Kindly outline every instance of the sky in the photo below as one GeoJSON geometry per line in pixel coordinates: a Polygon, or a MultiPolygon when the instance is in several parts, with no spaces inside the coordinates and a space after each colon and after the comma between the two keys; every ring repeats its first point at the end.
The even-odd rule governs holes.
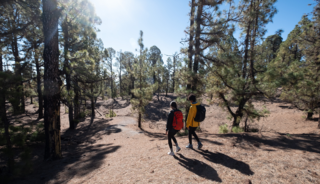
{"type": "MultiPolygon", "coordinates": [[[[102,39],[105,48],[111,47],[118,51],[129,51],[137,54],[139,53],[134,50],[139,48],[137,42],[140,30],[144,31],[144,46],[149,48],[155,44],[161,51],[163,55],[163,60],[166,61],[167,57],[177,52],[179,53],[181,47],[184,47],[180,42],[186,36],[184,31],[190,24],[188,15],[190,11],[188,0],[91,0],[95,8],[97,15],[102,19],[102,24],[97,27],[101,30],[100,31],[97,36],[102,39]]],[[[313,9],[315,1],[313,0],[279,0],[274,4],[278,11],[278,12],[270,23],[266,25],[267,31],[266,36],[274,34],[277,30],[281,29],[284,31],[282,35],[284,41],[290,32],[301,19],[304,14],[310,13],[313,9]]]]}

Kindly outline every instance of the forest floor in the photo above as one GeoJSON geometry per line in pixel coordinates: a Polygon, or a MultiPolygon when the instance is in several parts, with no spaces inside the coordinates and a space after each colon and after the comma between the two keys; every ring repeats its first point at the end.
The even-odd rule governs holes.
{"type": "MultiPolygon", "coordinates": [[[[28,176],[12,181],[12,183],[24,184],[29,183],[45,183],[49,184],[62,183],[186,183],[249,183],[249,179],[253,184],[262,183],[290,183],[295,184],[320,183],[320,131],[317,127],[317,119],[310,121],[305,120],[306,114],[281,101],[269,102],[260,101],[254,102],[255,107],[260,108],[266,107],[270,112],[270,116],[262,119],[258,122],[250,122],[251,127],[258,128],[259,132],[232,134],[218,134],[220,124],[231,123],[227,118],[227,113],[216,104],[212,105],[206,104],[207,116],[201,127],[202,132],[197,132],[204,146],[201,150],[184,148],[188,143],[187,136],[176,137],[182,150],[174,156],[166,155],[169,150],[165,131],[166,117],[169,111],[169,102],[176,98],[171,93],[168,97],[162,96],[158,102],[156,96],[146,108],[146,116],[140,130],[137,126],[136,118],[132,116],[130,102],[117,98],[114,104],[114,110],[118,117],[106,118],[105,115],[109,110],[113,100],[97,100],[97,112],[92,125],[89,116],[80,122],[75,130],[68,130],[68,117],[62,105],[61,109],[61,130],[63,159],[51,161],[43,161],[43,145],[33,146],[33,172],[28,176]]],[[[36,110],[31,103],[27,107],[28,115],[11,117],[11,121],[21,124],[31,122],[35,123],[37,118],[36,110]]]]}

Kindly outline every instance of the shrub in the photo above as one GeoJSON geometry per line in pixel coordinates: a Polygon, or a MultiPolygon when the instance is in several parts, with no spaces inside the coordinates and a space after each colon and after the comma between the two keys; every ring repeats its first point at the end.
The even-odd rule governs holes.
{"type": "Polygon", "coordinates": [[[8,109],[9,114],[10,113],[13,113],[13,107],[11,105],[8,109]]]}
{"type": "Polygon", "coordinates": [[[259,132],[259,129],[257,128],[253,128],[249,129],[249,132],[259,132]]]}
{"type": "Polygon", "coordinates": [[[35,107],[39,107],[39,103],[36,101],[34,101],[34,105],[35,107]]]}
{"type": "Polygon", "coordinates": [[[188,135],[188,129],[184,129],[186,130],[180,130],[176,135],[177,137],[184,136],[188,135]]]}
{"type": "Polygon", "coordinates": [[[108,114],[105,115],[107,119],[108,118],[116,117],[116,113],[112,110],[110,109],[108,114]]]}
{"type": "Polygon", "coordinates": [[[79,114],[79,118],[85,118],[86,117],[86,113],[84,112],[80,112],[79,114]]]}
{"type": "Polygon", "coordinates": [[[235,133],[239,133],[244,132],[243,128],[238,127],[240,126],[236,126],[232,128],[232,132],[235,133]]]}
{"type": "Polygon", "coordinates": [[[228,125],[226,124],[222,125],[220,125],[219,128],[219,133],[222,134],[228,133],[228,125]]]}

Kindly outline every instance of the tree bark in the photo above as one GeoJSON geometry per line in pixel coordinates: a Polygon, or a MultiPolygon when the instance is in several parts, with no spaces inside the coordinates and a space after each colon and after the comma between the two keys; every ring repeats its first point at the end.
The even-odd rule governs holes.
{"type": "MultiPolygon", "coordinates": [[[[190,73],[192,72],[193,56],[194,52],[193,54],[194,36],[194,22],[195,4],[195,0],[192,0],[191,3],[190,21],[190,35],[189,40],[188,57],[189,61],[188,62],[188,69],[190,73]]],[[[185,118],[185,124],[184,128],[186,128],[186,123],[189,111],[190,105],[186,105],[185,108],[186,113],[185,118]]],[[[192,89],[192,84],[187,84],[187,91],[192,89]]]]}
{"type": "Polygon", "coordinates": [[[37,84],[38,100],[39,105],[38,114],[38,119],[44,118],[43,117],[43,97],[41,87],[41,76],[40,69],[39,56],[37,52],[35,55],[36,70],[37,74],[37,84]]]}
{"type": "MultiPolygon", "coordinates": [[[[204,0],[199,0],[198,3],[196,19],[196,23],[197,23],[195,34],[196,32],[195,39],[195,56],[193,69],[193,73],[196,74],[197,74],[199,66],[200,54],[200,43],[201,25],[201,18],[203,10],[204,0]]],[[[195,91],[196,89],[197,80],[196,77],[193,81],[195,82],[192,85],[192,91],[195,91]]]]}
{"type": "MultiPolygon", "coordinates": [[[[0,92],[0,122],[2,122],[4,124],[5,132],[6,145],[7,151],[7,155],[8,157],[7,162],[8,172],[9,174],[13,172],[14,164],[14,155],[13,153],[11,140],[9,132],[9,122],[7,118],[5,101],[6,102],[5,96],[6,90],[5,86],[4,85],[0,87],[1,91],[0,92]]],[[[0,72],[3,72],[3,66],[2,53],[2,48],[0,48],[0,72]]]]}
{"type": "Polygon", "coordinates": [[[80,110],[79,99],[79,94],[78,83],[75,79],[74,84],[74,95],[75,93],[74,102],[74,116],[77,120],[79,117],[80,110]]]}
{"type": "Polygon", "coordinates": [[[21,60],[19,56],[18,43],[16,35],[13,35],[11,45],[12,52],[14,57],[15,63],[14,71],[16,76],[20,76],[19,77],[18,81],[15,84],[15,96],[12,98],[16,98],[12,100],[13,112],[15,115],[23,113],[22,108],[25,106],[21,104],[24,103],[23,93],[22,91],[23,87],[21,71],[21,67],[20,62],[21,60]]]}
{"type": "Polygon", "coordinates": [[[307,120],[312,120],[313,114],[315,113],[311,112],[308,112],[307,116],[307,120]]]}
{"type": "Polygon", "coordinates": [[[172,82],[173,94],[175,91],[175,78],[176,64],[176,58],[174,54],[173,59],[173,71],[172,78],[173,84],[172,82]]]}
{"type": "MultiPolygon", "coordinates": [[[[188,68],[189,72],[192,72],[192,67],[193,59],[192,61],[193,55],[193,46],[194,30],[194,20],[195,4],[195,0],[192,0],[191,4],[190,21],[190,35],[189,40],[188,57],[189,61],[188,62],[188,68]]],[[[190,90],[191,88],[191,84],[187,84],[187,90],[190,90]]]]}
{"type": "Polygon", "coordinates": [[[57,0],[42,0],[43,4],[43,14],[42,19],[43,23],[44,43],[44,50],[43,54],[44,64],[44,107],[45,109],[44,114],[45,136],[45,150],[44,159],[54,159],[62,157],[61,148],[60,123],[60,86],[63,84],[59,76],[59,58],[58,35],[58,23],[60,11],[58,11],[57,6],[57,0]]]}
{"type": "Polygon", "coordinates": [[[320,112],[319,112],[318,125],[318,129],[320,129],[320,112]]]}
{"type": "Polygon", "coordinates": [[[70,96],[71,86],[71,69],[69,63],[68,55],[69,49],[69,37],[68,22],[68,17],[66,16],[62,27],[64,35],[64,71],[66,78],[66,87],[68,94],[67,101],[68,107],[69,127],[71,130],[75,129],[75,125],[73,117],[73,102],[70,96]]]}

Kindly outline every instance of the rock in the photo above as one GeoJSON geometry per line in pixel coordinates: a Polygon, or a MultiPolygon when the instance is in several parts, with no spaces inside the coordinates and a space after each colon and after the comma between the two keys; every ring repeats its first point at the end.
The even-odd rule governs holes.
{"type": "Polygon", "coordinates": [[[245,180],[244,184],[252,184],[251,180],[247,179],[249,180],[245,180]]]}
{"type": "Polygon", "coordinates": [[[154,170],[153,170],[149,173],[154,173],[154,170]]]}

